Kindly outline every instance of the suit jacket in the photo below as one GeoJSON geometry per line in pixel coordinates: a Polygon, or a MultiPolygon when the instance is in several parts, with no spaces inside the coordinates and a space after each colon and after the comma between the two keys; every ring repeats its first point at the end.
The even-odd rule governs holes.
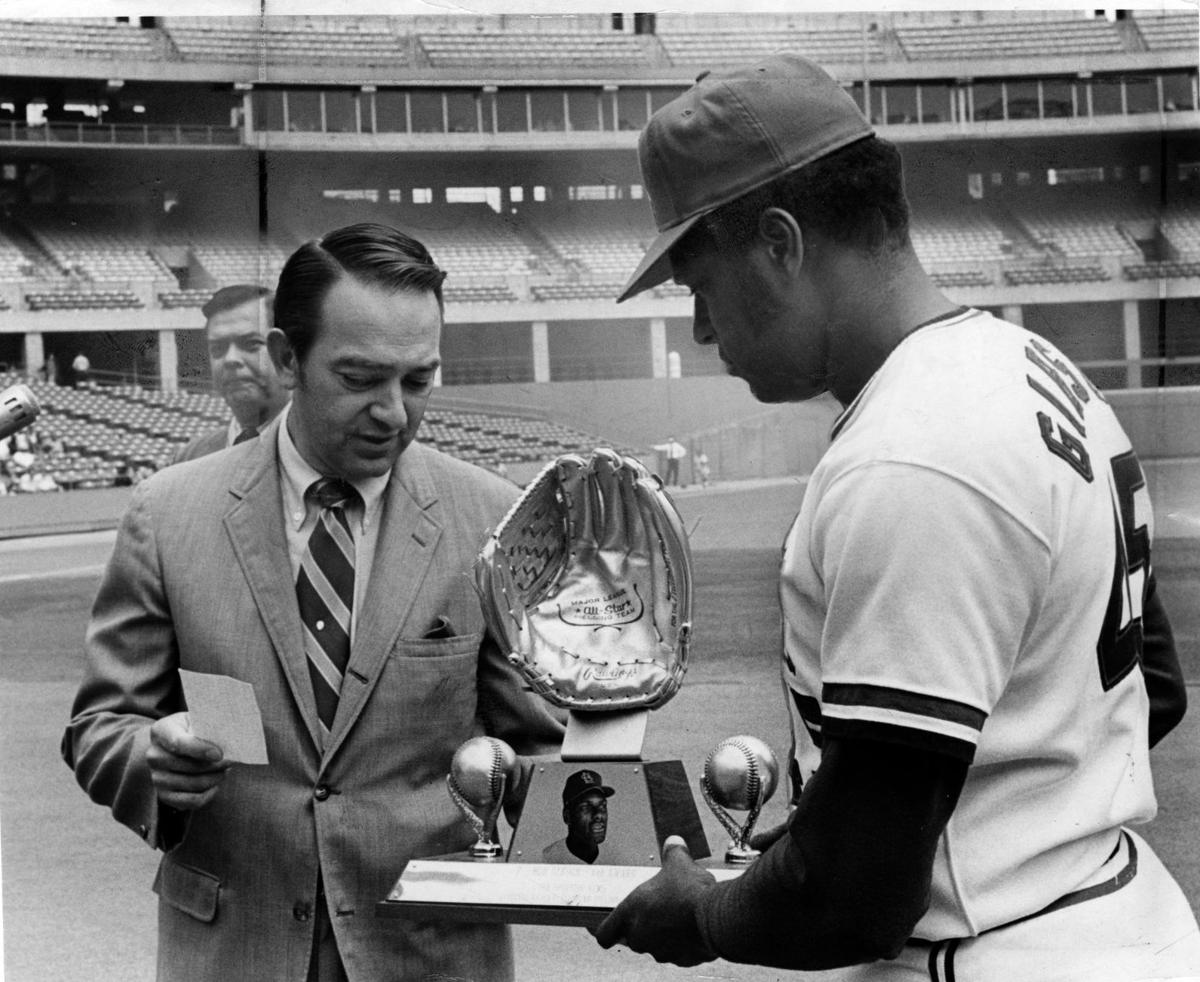
{"type": "Polygon", "coordinates": [[[509,483],[415,442],[402,454],[386,490],[376,554],[329,743],[322,753],[283,525],[275,422],[257,439],[206,459],[163,469],[136,488],[99,589],[87,634],[88,666],[63,743],[64,757],[89,795],[164,854],[153,886],[159,896],[159,978],[166,980],[302,980],[306,977],[319,873],[349,980],[508,979],[513,975],[509,935],[505,927],[382,919],[375,914],[408,858],[456,852],[475,840],[444,787],[452,755],[461,741],[485,731],[508,741],[519,754],[551,753],[562,738],[561,723],[542,701],[527,692],[486,631],[467,572],[482,542],[515,496],[509,483]],[[270,765],[234,765],[211,803],[187,815],[158,804],[144,757],[152,720],[185,708],[177,667],[232,676],[252,684],[262,711],[270,765]]]}
{"type": "Polygon", "coordinates": [[[177,451],[171,462],[173,464],[196,459],[226,448],[228,439],[229,430],[228,423],[217,428],[194,437],[181,447],[177,451]]]}

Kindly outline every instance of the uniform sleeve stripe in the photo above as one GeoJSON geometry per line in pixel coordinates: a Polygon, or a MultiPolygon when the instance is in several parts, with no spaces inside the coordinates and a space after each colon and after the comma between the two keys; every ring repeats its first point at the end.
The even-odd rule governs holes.
{"type": "Polygon", "coordinates": [[[935,733],[975,746],[980,735],[978,730],[951,721],[884,708],[856,706],[849,707],[837,706],[826,706],[824,730],[831,731],[834,719],[845,722],[866,721],[935,733]]]}
{"type": "Polygon", "coordinates": [[[971,763],[976,750],[974,742],[957,739],[943,733],[903,726],[875,720],[858,718],[852,719],[836,718],[826,714],[824,733],[828,739],[851,738],[871,740],[929,751],[971,763]]]}
{"type": "Polygon", "coordinates": [[[838,707],[884,710],[951,724],[974,731],[971,741],[975,742],[987,717],[984,711],[957,701],[894,688],[865,684],[844,684],[830,683],[823,687],[822,696],[826,717],[836,713],[844,717],[847,713],[838,707]]]}

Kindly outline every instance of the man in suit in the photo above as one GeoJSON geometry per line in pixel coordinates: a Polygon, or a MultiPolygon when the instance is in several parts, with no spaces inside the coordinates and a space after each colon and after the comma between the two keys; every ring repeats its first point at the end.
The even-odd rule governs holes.
{"type": "Polygon", "coordinates": [[[237,284],[218,289],[201,310],[206,321],[207,344],[214,388],[229,406],[232,414],[230,422],[195,437],[179,449],[171,463],[195,459],[255,436],[286,406],[288,395],[268,354],[267,337],[273,318],[273,292],[264,287],[250,284],[237,284]]]}
{"type": "Polygon", "coordinates": [[[374,914],[408,859],[463,850],[475,839],[444,788],[453,753],[465,739],[486,732],[509,742],[519,754],[553,753],[562,737],[562,723],[524,687],[488,633],[467,573],[485,536],[518,494],[512,484],[414,441],[439,365],[443,275],[421,243],[382,225],[355,225],[303,245],[281,273],[268,346],[292,403],[259,437],[211,458],[164,469],[137,487],[99,590],[87,634],[88,666],[63,743],[64,757],[91,798],[164,854],[154,886],[159,896],[159,979],[170,980],[273,979],[301,982],[512,978],[511,937],[503,926],[381,919],[374,914]],[[234,677],[252,685],[263,714],[269,765],[230,765],[219,747],[190,733],[179,668],[234,677]]]}

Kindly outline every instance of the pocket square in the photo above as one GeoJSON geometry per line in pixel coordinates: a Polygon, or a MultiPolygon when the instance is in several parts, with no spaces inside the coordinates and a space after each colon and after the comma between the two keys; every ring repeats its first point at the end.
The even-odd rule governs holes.
{"type": "Polygon", "coordinates": [[[423,636],[424,640],[440,640],[454,637],[456,633],[451,624],[444,616],[438,616],[433,626],[423,636]]]}

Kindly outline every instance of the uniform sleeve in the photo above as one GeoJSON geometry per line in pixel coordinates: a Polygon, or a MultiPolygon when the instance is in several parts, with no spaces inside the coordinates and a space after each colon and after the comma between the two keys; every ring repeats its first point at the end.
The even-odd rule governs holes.
{"type": "Polygon", "coordinates": [[[812,560],[823,582],[827,610],[820,650],[822,728],[826,738],[844,737],[905,744],[970,762],[985,721],[1005,687],[1027,626],[1038,609],[1049,577],[1049,548],[1033,529],[978,488],[938,470],[909,464],[878,463],[848,471],[824,491],[813,523],[812,560]]]}
{"type": "Polygon", "coordinates": [[[110,808],[114,817],[155,847],[168,848],[181,839],[187,818],[172,809],[160,808],[146,759],[152,721],[185,708],[179,680],[177,648],[171,618],[164,593],[150,510],[148,484],[138,487],[122,523],[94,604],[86,635],[86,669],[61,746],[63,757],[92,801],[110,808]]]}
{"type": "Polygon", "coordinates": [[[1142,615],[1143,643],[1141,666],[1150,702],[1149,727],[1149,743],[1152,748],[1181,721],[1187,709],[1187,692],[1175,645],[1173,633],[1165,608],[1157,591],[1156,579],[1152,571],[1148,580],[1142,615]]]}

